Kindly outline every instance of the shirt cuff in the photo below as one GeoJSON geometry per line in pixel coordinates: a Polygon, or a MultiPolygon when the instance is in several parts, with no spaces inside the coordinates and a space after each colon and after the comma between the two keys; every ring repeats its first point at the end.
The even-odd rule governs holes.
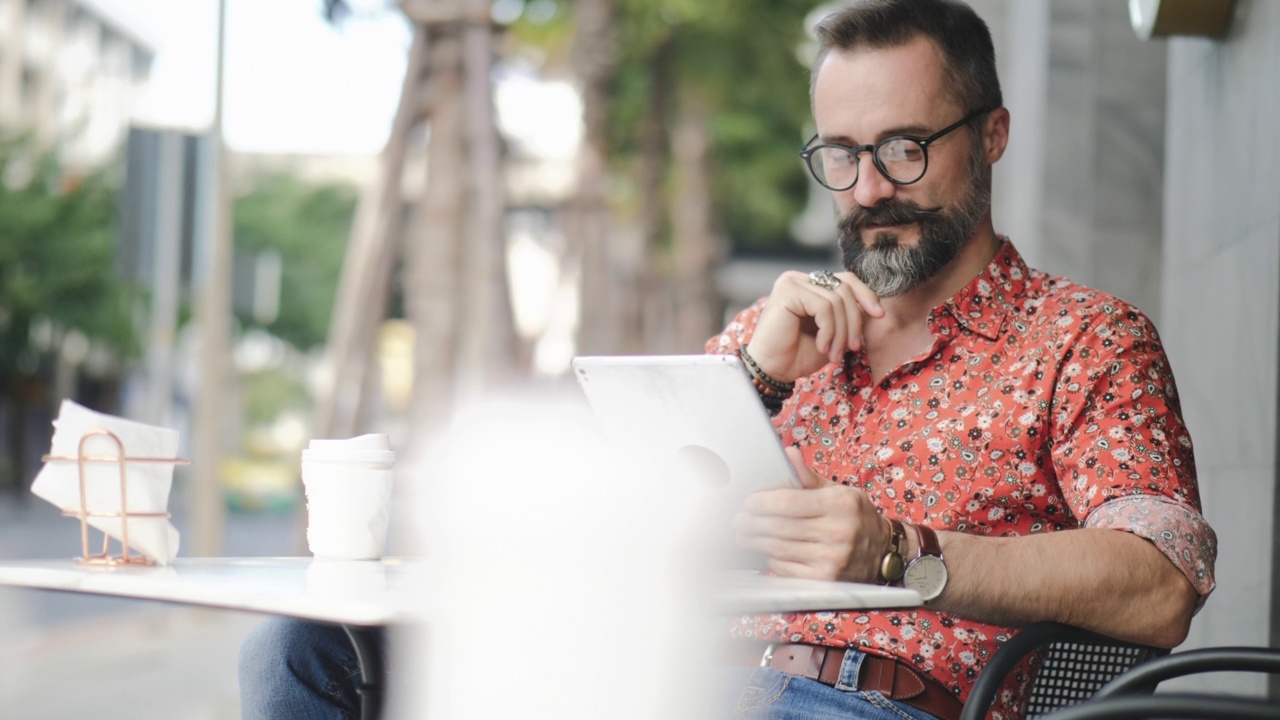
{"type": "Polygon", "coordinates": [[[1216,534],[1199,511],[1162,496],[1143,495],[1122,497],[1105,502],[1090,513],[1084,523],[1084,527],[1111,529],[1126,531],[1149,540],[1186,576],[1198,594],[1197,612],[1215,586],[1214,569],[1217,553],[1217,541],[1216,534]]]}

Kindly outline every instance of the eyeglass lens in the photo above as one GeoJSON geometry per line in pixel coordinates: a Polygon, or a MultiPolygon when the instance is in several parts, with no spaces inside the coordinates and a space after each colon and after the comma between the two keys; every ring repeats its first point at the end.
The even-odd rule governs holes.
{"type": "MultiPolygon", "coordinates": [[[[918,142],[905,138],[894,138],[875,146],[874,151],[877,164],[881,170],[893,180],[902,183],[910,183],[919,179],[925,171],[927,163],[924,149],[918,142]]],[[[850,150],[836,146],[821,146],[815,150],[809,161],[812,170],[821,183],[833,188],[850,188],[858,179],[858,159],[850,150]]]]}

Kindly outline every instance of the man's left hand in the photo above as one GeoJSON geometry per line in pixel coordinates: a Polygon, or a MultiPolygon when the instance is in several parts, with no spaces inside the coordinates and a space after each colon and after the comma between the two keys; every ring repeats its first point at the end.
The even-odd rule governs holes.
{"type": "Polygon", "coordinates": [[[787,448],[786,452],[804,487],[762,491],[748,496],[741,511],[733,520],[739,546],[765,555],[770,570],[781,576],[859,582],[876,582],[879,578],[879,565],[892,536],[889,524],[862,490],[827,480],[808,468],[798,448],[787,448]]]}

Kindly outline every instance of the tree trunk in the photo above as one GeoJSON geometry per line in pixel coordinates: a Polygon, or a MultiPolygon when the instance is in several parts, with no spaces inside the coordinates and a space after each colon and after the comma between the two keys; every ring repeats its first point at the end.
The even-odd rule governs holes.
{"type": "Polygon", "coordinates": [[[676,352],[700,353],[706,340],[723,326],[724,301],[715,283],[715,271],[726,255],[726,241],[715,227],[711,199],[709,112],[704,98],[692,91],[682,95],[672,141],[674,164],[674,201],[672,205],[672,225],[674,237],[676,317],[676,352]]]}
{"type": "Polygon", "coordinates": [[[410,426],[418,433],[435,431],[447,417],[454,397],[456,366],[461,330],[459,281],[461,248],[466,228],[468,169],[464,140],[463,48],[457,25],[439,25],[432,32],[428,63],[431,70],[428,91],[430,130],[427,152],[427,177],[422,196],[414,208],[406,252],[405,292],[407,317],[414,328],[415,348],[410,426]]]}
{"type": "Polygon", "coordinates": [[[363,192],[356,211],[330,325],[328,348],[331,376],[319,399],[315,436],[323,438],[351,436],[358,433],[363,423],[364,393],[376,350],[376,332],[385,315],[391,276],[399,245],[402,211],[401,183],[409,133],[421,121],[422,85],[426,64],[427,32],[423,26],[416,26],[410,50],[399,104],[387,143],[380,156],[380,169],[374,181],[363,192]]]}
{"type": "Polygon", "coordinates": [[[659,262],[662,252],[662,239],[667,228],[666,174],[669,163],[668,120],[673,89],[672,64],[673,39],[669,36],[655,45],[649,57],[648,67],[650,72],[647,109],[641,136],[640,181],[641,185],[640,244],[633,252],[618,258],[623,264],[618,272],[629,281],[621,286],[627,294],[625,306],[633,315],[628,316],[623,326],[630,333],[624,339],[626,353],[662,352],[669,344],[673,298],[665,291],[667,270],[659,262]]]}
{"type": "Polygon", "coordinates": [[[468,183],[459,178],[430,173],[435,182],[448,182],[471,188],[463,205],[469,211],[463,249],[462,284],[457,299],[461,312],[461,323],[468,331],[460,334],[459,360],[456,374],[460,390],[464,395],[479,392],[516,374],[519,355],[507,275],[504,225],[505,191],[493,104],[492,65],[493,48],[492,25],[477,20],[488,17],[490,0],[465,0],[472,20],[463,31],[462,47],[464,108],[467,119],[463,127],[469,162],[468,183]]]}
{"type": "Polygon", "coordinates": [[[610,247],[611,233],[608,200],[606,193],[608,148],[607,129],[608,96],[616,62],[614,28],[615,0],[574,0],[576,23],[573,45],[573,68],[582,85],[585,135],[578,162],[578,188],[565,213],[565,233],[579,273],[579,321],[577,351],[583,354],[603,354],[615,352],[619,346],[617,299],[614,295],[610,247]]]}

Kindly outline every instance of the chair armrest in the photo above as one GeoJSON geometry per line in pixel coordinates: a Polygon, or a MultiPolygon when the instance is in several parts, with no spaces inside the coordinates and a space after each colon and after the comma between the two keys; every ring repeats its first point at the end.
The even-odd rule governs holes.
{"type": "Polygon", "coordinates": [[[1191,694],[1159,694],[1148,696],[1122,696],[1099,700],[1092,700],[1057,711],[1048,716],[1046,720],[1131,720],[1143,718],[1211,720],[1275,720],[1279,709],[1276,704],[1262,700],[1213,695],[1191,694]]]}
{"type": "Polygon", "coordinates": [[[1090,646],[1117,648],[1132,648],[1140,652],[1138,663],[1149,660],[1153,655],[1160,656],[1166,654],[1168,650],[1150,647],[1124,641],[1077,627],[1055,622],[1040,622],[1025,627],[1003,644],[982,669],[965,703],[959,720],[983,720],[1007,677],[1026,657],[1037,650],[1046,649],[1056,643],[1079,643],[1090,646]]]}
{"type": "Polygon", "coordinates": [[[1172,654],[1151,660],[1130,670],[1111,681],[1094,695],[1094,700],[1140,692],[1149,693],[1162,681],[1177,677],[1208,672],[1238,671],[1280,674],[1280,650],[1271,648],[1249,647],[1223,647],[1191,650],[1172,654]]]}

